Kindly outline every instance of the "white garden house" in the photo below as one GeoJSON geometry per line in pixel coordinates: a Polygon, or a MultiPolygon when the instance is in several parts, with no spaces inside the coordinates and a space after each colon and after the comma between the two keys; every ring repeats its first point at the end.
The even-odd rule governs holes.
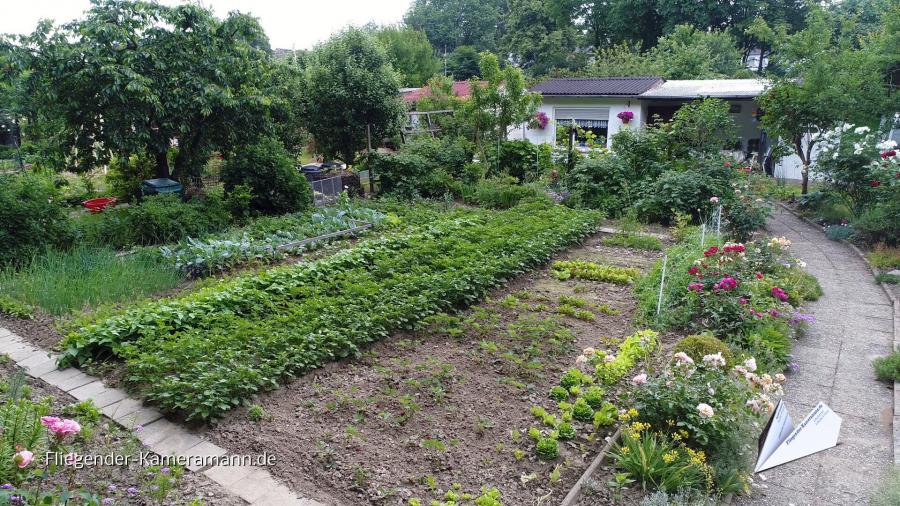
{"type": "MultiPolygon", "coordinates": [[[[719,98],[728,101],[738,130],[739,143],[734,146],[735,157],[763,162],[772,144],[760,127],[759,120],[760,111],[756,100],[768,84],[765,80],[755,79],[667,80],[657,77],[611,77],[607,78],[552,78],[535,85],[530,90],[542,94],[543,102],[539,109],[550,120],[545,128],[519,128],[510,134],[509,139],[526,139],[536,144],[556,143],[556,125],[574,121],[582,130],[590,130],[599,138],[605,138],[608,146],[610,137],[623,128],[641,128],[657,116],[664,120],[670,119],[676,110],[686,102],[707,97],[719,98]],[[620,118],[620,113],[630,113],[632,118],[628,120],[620,118]]],[[[769,171],[777,178],[800,179],[800,162],[793,154],[769,166],[769,171]]]]}

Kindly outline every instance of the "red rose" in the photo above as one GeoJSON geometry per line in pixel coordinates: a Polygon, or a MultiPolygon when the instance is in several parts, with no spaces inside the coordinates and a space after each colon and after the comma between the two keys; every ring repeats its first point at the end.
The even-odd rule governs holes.
{"type": "Polygon", "coordinates": [[[694,266],[690,268],[689,269],[688,271],[690,275],[696,275],[699,271],[699,269],[695,266],[694,266]]]}
{"type": "Polygon", "coordinates": [[[881,182],[876,180],[872,180],[869,182],[869,186],[875,188],[873,187],[877,187],[881,185],[881,182]]]}
{"type": "Polygon", "coordinates": [[[886,159],[890,157],[896,156],[896,150],[889,150],[885,152],[884,152],[880,155],[882,159],[886,159]]]}

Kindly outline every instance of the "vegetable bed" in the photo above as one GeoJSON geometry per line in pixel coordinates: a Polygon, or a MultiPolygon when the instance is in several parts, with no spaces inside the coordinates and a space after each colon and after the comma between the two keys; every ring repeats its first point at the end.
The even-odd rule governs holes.
{"type": "Polygon", "coordinates": [[[260,391],[277,387],[279,382],[336,359],[357,353],[361,346],[389,335],[394,330],[414,327],[426,317],[439,312],[467,306],[509,278],[542,263],[554,253],[594,231],[601,217],[595,212],[576,211],[541,201],[524,203],[508,211],[458,210],[447,213],[441,220],[416,233],[375,240],[315,262],[271,269],[261,274],[238,277],[183,296],[151,302],[94,323],[68,335],[63,342],[62,365],[79,364],[96,357],[113,355],[124,359],[128,382],[164,410],[182,412],[190,419],[214,419],[260,391]]]}

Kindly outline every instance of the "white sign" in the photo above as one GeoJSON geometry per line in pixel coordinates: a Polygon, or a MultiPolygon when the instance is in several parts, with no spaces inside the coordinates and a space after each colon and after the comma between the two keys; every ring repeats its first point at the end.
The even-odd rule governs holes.
{"type": "Polygon", "coordinates": [[[837,442],[842,419],[826,405],[820,402],[795,429],[785,406],[780,400],[759,441],[759,455],[754,472],[759,472],[835,446],[837,442]]]}

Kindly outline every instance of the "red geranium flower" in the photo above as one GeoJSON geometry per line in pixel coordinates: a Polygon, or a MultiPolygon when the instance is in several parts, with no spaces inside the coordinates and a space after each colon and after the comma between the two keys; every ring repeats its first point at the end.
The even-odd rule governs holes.
{"type": "Polygon", "coordinates": [[[886,159],[890,157],[896,156],[897,153],[896,150],[889,150],[885,152],[884,152],[880,155],[882,159],[886,159]]]}
{"type": "Polygon", "coordinates": [[[881,185],[881,182],[877,180],[872,180],[869,182],[869,186],[875,188],[873,187],[877,187],[881,185]]]}
{"type": "Polygon", "coordinates": [[[718,251],[719,250],[717,246],[713,246],[703,253],[705,257],[709,257],[717,253],[718,251]]]}
{"type": "Polygon", "coordinates": [[[696,275],[699,271],[699,269],[695,266],[692,267],[688,269],[688,273],[691,275],[696,275]]]}

